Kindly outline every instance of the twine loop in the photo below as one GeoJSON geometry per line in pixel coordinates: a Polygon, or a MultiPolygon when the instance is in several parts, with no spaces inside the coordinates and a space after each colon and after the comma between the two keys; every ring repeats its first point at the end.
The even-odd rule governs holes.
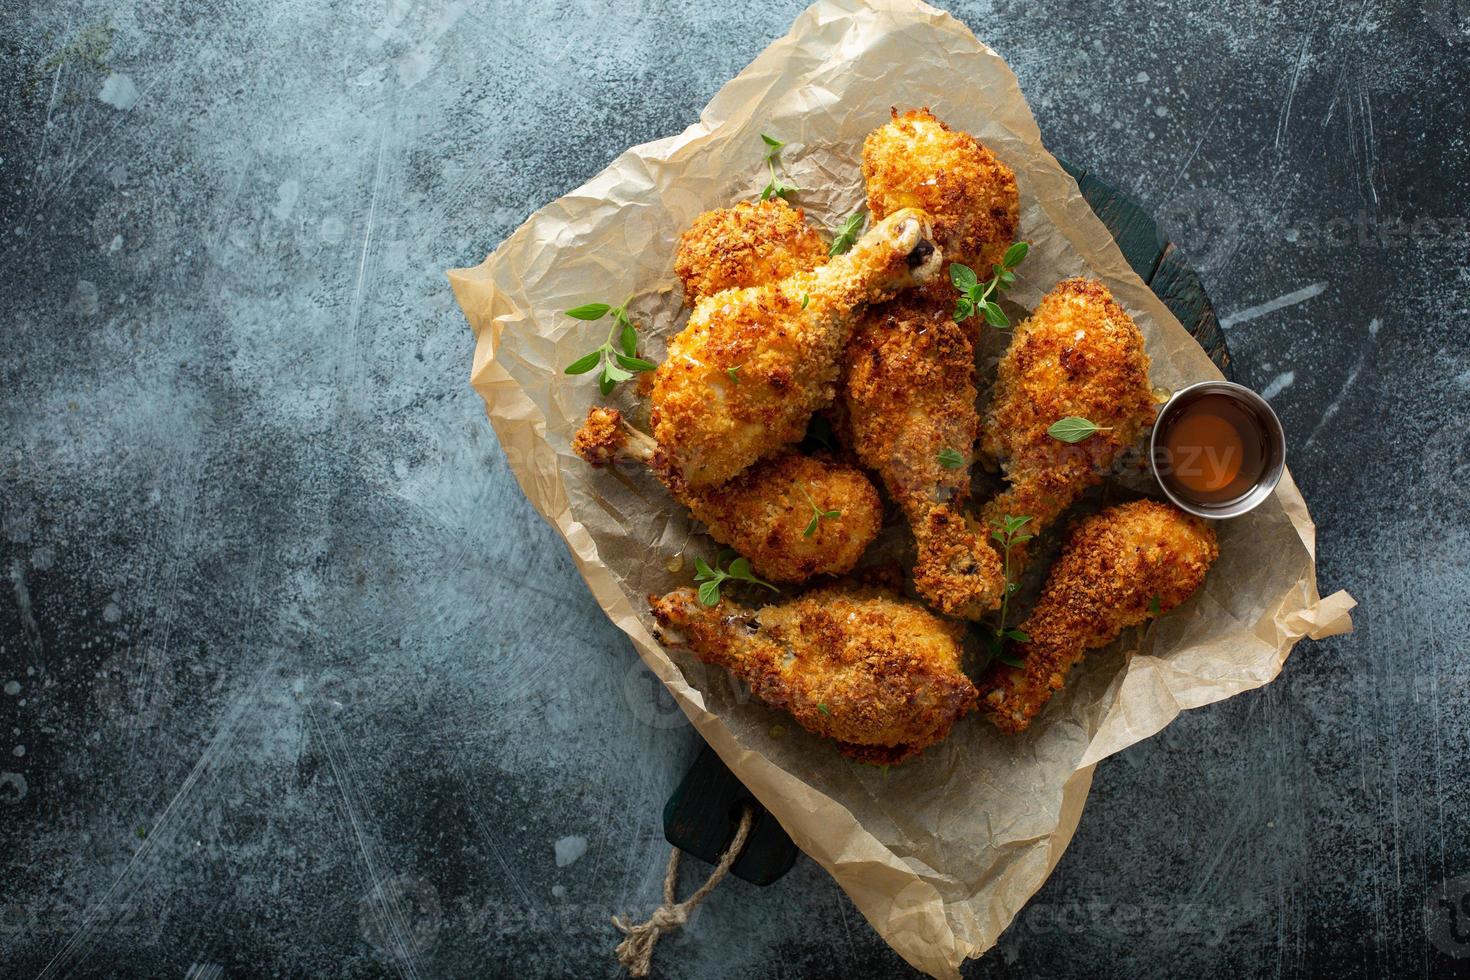
{"type": "Polygon", "coordinates": [[[681,850],[675,848],[671,851],[664,881],[663,902],[643,924],[630,925],[624,917],[612,916],[612,922],[625,936],[616,949],[617,959],[632,977],[648,976],[653,949],[661,935],[683,926],[695,910],[725,876],[744,848],[754,819],[754,809],[747,803],[742,809],[736,832],[707,881],[687,899],[681,902],[674,901],[681,850]]]}

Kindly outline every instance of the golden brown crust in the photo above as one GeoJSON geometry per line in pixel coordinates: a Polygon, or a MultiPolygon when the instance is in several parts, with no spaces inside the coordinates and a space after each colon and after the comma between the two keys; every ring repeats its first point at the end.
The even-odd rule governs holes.
{"type": "MultiPolygon", "coordinates": [[[[863,146],[862,169],[867,188],[869,209],[875,221],[905,207],[919,208],[933,216],[935,235],[948,260],[968,264],[982,275],[1003,256],[1005,250],[1015,239],[1019,223],[1019,195],[1014,173],[969,133],[952,130],[925,108],[899,112],[893,109],[891,121],[869,134],[863,146]]],[[[948,289],[947,278],[943,277],[936,284],[948,289]]]]}
{"type": "Polygon", "coordinates": [[[686,300],[691,306],[701,298],[729,289],[750,287],[775,282],[826,263],[829,249],[815,229],[806,224],[803,211],[776,197],[760,202],[742,202],[732,207],[703,212],[680,238],[675,259],[675,271],[683,283],[686,300]]]}
{"type": "Polygon", "coordinates": [[[973,708],[977,691],[960,669],[964,627],[934,616],[921,605],[881,589],[844,582],[813,590],[797,598],[751,611],[726,598],[713,608],[700,606],[692,589],[681,589],[662,597],[649,597],[653,613],[664,631],[663,642],[688,646],[705,662],[729,669],[764,703],[788,711],[803,728],[839,742],[843,753],[866,761],[899,762],[946,737],[955,721],[973,708]]]}
{"type": "Polygon", "coordinates": [[[1024,731],[1086,651],[1112,642],[1124,629],[1178,607],[1198,589],[1219,553],[1214,533],[1206,523],[1170,505],[1150,500],[1141,500],[1107,509],[1074,525],[1032,614],[1020,627],[1031,639],[1014,650],[1025,662],[1019,669],[995,662],[981,682],[983,712],[1001,731],[1012,734],[1024,731]]]}
{"type": "Polygon", "coordinates": [[[969,475],[978,428],[973,344],[945,310],[923,297],[907,297],[872,309],[862,317],[847,350],[844,392],[855,453],[864,464],[878,474],[912,526],[918,548],[914,579],[921,596],[948,615],[977,618],[998,605],[1005,585],[1001,563],[985,534],[971,530],[956,508],[970,495],[969,475]],[[940,453],[948,451],[959,454],[959,466],[944,466],[940,453]]]}
{"type": "Polygon", "coordinates": [[[619,458],[627,440],[627,434],[623,427],[621,414],[617,409],[602,407],[593,407],[572,440],[572,450],[583,460],[596,467],[611,465],[619,458]]]}
{"type": "MultiPolygon", "coordinates": [[[[1139,329],[1102,283],[1080,278],[1063,280],[1046,295],[1031,316],[1018,326],[998,369],[996,389],[982,430],[981,453],[1002,464],[1011,487],[985,506],[981,517],[987,525],[1008,515],[1033,517],[1026,531],[1037,534],[1059,516],[1088,487],[1100,482],[1118,454],[1137,442],[1144,428],[1153,422],[1156,406],[1148,376],[1150,364],[1139,329]],[[1050,436],[1047,430],[1055,422],[1070,415],[1085,418],[1106,429],[1078,443],[1069,445],[1050,436]]],[[[1024,562],[1024,546],[1015,547],[1012,564],[1024,562]]]]}
{"type": "Polygon", "coordinates": [[[757,463],[729,482],[713,489],[689,491],[684,501],[695,518],[708,524],[710,536],[747,556],[757,574],[774,582],[796,583],[820,574],[843,574],[852,569],[882,527],[882,502],[869,479],[856,467],[786,451],[757,463]],[[814,506],[838,516],[818,518],[810,536],[805,533],[815,514],[814,506]]]}
{"type": "Polygon", "coordinates": [[[672,467],[691,488],[724,483],[758,459],[802,438],[811,413],[833,400],[840,356],[862,306],[889,298],[896,290],[935,273],[939,259],[928,239],[927,217],[911,211],[897,213],[867,232],[852,250],[816,269],[758,287],[728,290],[700,300],[684,330],[670,342],[666,359],[655,373],[651,419],[654,435],[672,467]]]}
{"type": "Polygon", "coordinates": [[[968,520],[948,505],[937,505],[929,510],[913,527],[917,546],[917,554],[913,572],[915,587],[928,602],[941,612],[967,619],[980,619],[987,612],[998,607],[1004,594],[1005,580],[1001,558],[990,544],[988,534],[971,526],[968,520]]]}

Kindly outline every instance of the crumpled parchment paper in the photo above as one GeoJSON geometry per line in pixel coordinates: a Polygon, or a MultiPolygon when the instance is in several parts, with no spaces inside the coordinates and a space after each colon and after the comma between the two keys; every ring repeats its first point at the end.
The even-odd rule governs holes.
{"type": "MultiPolygon", "coordinates": [[[[1315,584],[1313,523],[1289,474],[1271,500],[1247,517],[1218,525],[1221,556],[1200,593],[1182,608],[1088,657],[1025,736],[1006,739],[973,714],[922,758],[887,771],[852,763],[685,652],[666,652],[651,636],[645,596],[691,583],[693,555],[712,556],[716,548],[647,473],[591,469],[569,451],[571,437],[598,395],[591,376],[566,377],[561,368],[602,342],[609,322],[582,323],[560,312],[591,300],[617,304],[631,294],[644,355],[657,358],[684,318],[672,265],[676,238],[699,212],[756,196],[766,181],[760,132],[789,141],[781,157],[810,219],[832,228],[864,202],[859,160],[863,137],[888,118],[890,107],[930,106],[943,121],[974,133],[1016,172],[1022,199],[1021,235],[1033,244],[1009,298],[1029,310],[1057,280],[1080,273],[1102,279],[1142,327],[1153,362],[1153,383],[1167,389],[1221,375],[1206,355],[1131,269],[1070,178],[1047,151],[1013,74],[999,56],[946,13],[906,0],[822,0],[718,93],[696,123],[677,136],[629,149],[587,184],[538,211],[480,265],[448,274],[477,339],[472,375],[510,464],[531,502],[561,532],[593,594],[729,767],[779,820],[799,846],[833,875],[880,934],[911,964],[936,976],[958,976],[958,964],[987,950],[1056,864],[1076,828],[1097,761],[1157,732],[1179,713],[1272,681],[1297,639],[1347,632],[1354,601],[1343,591],[1322,600],[1315,584]]],[[[635,408],[635,385],[624,384],[611,402],[635,408]]]]}

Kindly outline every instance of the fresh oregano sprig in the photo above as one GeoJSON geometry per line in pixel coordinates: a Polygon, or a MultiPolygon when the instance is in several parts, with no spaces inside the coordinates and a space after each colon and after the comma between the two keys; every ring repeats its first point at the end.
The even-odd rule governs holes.
{"type": "Polygon", "coordinates": [[[1034,535],[1021,532],[1033,517],[1007,515],[1000,521],[992,521],[992,536],[1003,548],[1003,571],[1005,584],[998,622],[989,641],[992,655],[997,659],[1013,667],[1024,666],[1021,659],[1007,652],[1005,643],[1007,639],[1022,643],[1029,642],[1030,638],[1023,630],[1006,627],[1009,599],[1019,586],[1011,579],[1010,562],[1012,546],[1032,539],[1034,535]]]}
{"type": "Polygon", "coordinates": [[[862,229],[866,219],[866,212],[860,209],[846,219],[834,238],[829,248],[829,258],[848,252],[860,235],[862,229]]]}
{"type": "Polygon", "coordinates": [[[1047,430],[1048,434],[1053,438],[1070,444],[1074,444],[1090,437],[1100,431],[1111,431],[1111,427],[1100,426],[1085,418],[1077,416],[1067,416],[1053,423],[1047,430]]]}
{"type": "Polygon", "coordinates": [[[817,530],[820,523],[823,519],[837,519],[841,517],[842,511],[839,509],[825,510],[816,504],[806,487],[798,483],[798,488],[812,509],[812,517],[803,532],[803,537],[811,537],[817,530]]]}
{"type": "Polygon", "coordinates": [[[960,263],[951,263],[950,268],[951,282],[960,293],[953,316],[956,322],[960,322],[978,313],[995,329],[1008,329],[1011,324],[1005,313],[991,297],[1010,287],[1016,281],[1012,270],[1024,260],[1029,250],[1029,242],[1014,242],[1004,253],[1001,263],[993,265],[994,277],[982,284],[973,269],[960,263]]]}
{"type": "Polygon", "coordinates": [[[563,370],[569,375],[577,375],[589,372],[600,365],[599,390],[605,398],[617,384],[630,379],[634,374],[655,370],[656,364],[636,356],[637,332],[627,312],[630,297],[621,306],[613,307],[605,303],[589,303],[565,311],[568,316],[585,321],[596,321],[611,313],[614,322],[606,341],[596,349],[576,359],[563,370]]]}
{"type": "Polygon", "coordinates": [[[938,452],[937,456],[937,460],[940,465],[947,469],[958,469],[964,466],[965,458],[963,454],[957,450],[953,448],[946,447],[938,452]]]}
{"type": "Polygon", "coordinates": [[[737,552],[726,549],[718,553],[713,568],[700,557],[695,558],[695,582],[702,582],[698,590],[698,600],[700,604],[709,607],[716,605],[720,601],[722,585],[730,579],[764,587],[773,591],[779,591],[777,587],[754,575],[746,558],[737,556],[737,552]],[[732,558],[727,569],[720,567],[732,558]]]}
{"type": "Polygon", "coordinates": [[[786,183],[776,172],[776,160],[781,150],[787,144],[783,141],[762,133],[761,138],[766,145],[763,157],[769,169],[770,179],[762,191],[760,200],[765,201],[775,197],[799,192],[800,188],[793,184],[786,183]]]}

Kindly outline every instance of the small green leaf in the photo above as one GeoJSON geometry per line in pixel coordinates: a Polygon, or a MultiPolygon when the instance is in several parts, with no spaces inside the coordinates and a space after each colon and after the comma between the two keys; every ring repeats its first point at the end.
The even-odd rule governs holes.
{"type": "Polygon", "coordinates": [[[629,356],[620,352],[615,355],[618,365],[632,372],[644,372],[656,370],[657,365],[644,359],[629,356]]]}
{"type": "Polygon", "coordinates": [[[1024,526],[1032,519],[1031,516],[1023,515],[1018,516],[1006,515],[1005,520],[1005,526],[1008,531],[1015,532],[1024,526]]]}
{"type": "Polygon", "coordinates": [[[960,263],[952,263],[949,268],[951,281],[955,288],[966,293],[978,285],[978,277],[972,268],[960,263]]]}
{"type": "Polygon", "coordinates": [[[1005,636],[1010,639],[1022,643],[1029,643],[1031,638],[1027,633],[1017,628],[1013,628],[1005,630],[1005,636]]]}
{"type": "Polygon", "coordinates": [[[636,356],[637,335],[636,331],[631,322],[624,321],[620,336],[620,343],[623,353],[630,357],[636,356]]]}
{"type": "Polygon", "coordinates": [[[1016,668],[1024,668],[1024,660],[1007,650],[1001,650],[995,654],[996,659],[1009,666],[1016,668]]]}
{"type": "Polygon", "coordinates": [[[763,189],[760,196],[760,201],[764,202],[777,195],[776,184],[774,177],[763,189]]]}
{"type": "Polygon", "coordinates": [[[987,301],[984,306],[984,317],[990,325],[998,329],[1007,329],[1011,326],[1007,316],[996,303],[987,301]]]}
{"type": "Polygon", "coordinates": [[[725,373],[731,380],[733,384],[738,385],[742,382],[739,373],[745,365],[741,364],[727,368],[725,373]]]}
{"type": "Polygon", "coordinates": [[[963,467],[965,463],[965,458],[959,451],[952,448],[946,448],[939,451],[937,458],[940,465],[948,469],[957,469],[963,467]]]}
{"type": "Polygon", "coordinates": [[[800,308],[804,310],[807,308],[810,301],[809,293],[803,292],[801,295],[800,308]]]}
{"type": "Polygon", "coordinates": [[[1151,599],[1148,608],[1150,615],[1155,616],[1159,616],[1161,611],[1161,597],[1156,594],[1151,599]]]}
{"type": "Polygon", "coordinates": [[[963,297],[957,300],[955,311],[953,315],[955,322],[961,322],[971,316],[975,310],[972,301],[967,298],[963,297]]]}
{"type": "Polygon", "coordinates": [[[602,396],[606,397],[611,394],[617,383],[615,380],[607,376],[605,369],[604,372],[599,378],[598,382],[599,390],[602,396]]]}
{"type": "Polygon", "coordinates": [[[571,375],[578,375],[586,373],[596,367],[602,357],[603,349],[599,348],[575,360],[564,369],[564,373],[571,375]]]}
{"type": "Polygon", "coordinates": [[[1016,534],[1011,537],[1011,541],[1014,543],[1023,543],[1033,539],[1034,535],[1030,534],[1016,534]]]}
{"type": "Polygon", "coordinates": [[[1099,431],[1106,431],[1089,420],[1078,416],[1067,416],[1053,423],[1047,430],[1048,434],[1055,439],[1071,444],[1077,443],[1092,436],[1099,431]]]}
{"type": "Polygon", "coordinates": [[[698,589],[698,600],[701,605],[708,607],[716,605],[720,599],[720,583],[717,581],[707,581],[698,589]]]}
{"type": "Polygon", "coordinates": [[[741,557],[731,562],[729,569],[729,576],[743,580],[749,580],[753,578],[748,559],[741,557]]]}
{"type": "Polygon", "coordinates": [[[817,710],[824,715],[830,716],[831,712],[830,711],[825,703],[818,703],[817,710]]]}
{"type": "Polygon", "coordinates": [[[846,253],[858,238],[867,214],[861,210],[848,217],[836,235],[829,249],[829,256],[834,256],[846,253]]]}
{"type": "Polygon", "coordinates": [[[808,524],[803,531],[803,537],[810,537],[814,535],[819,525],[822,516],[821,512],[815,510],[808,524]]]}
{"type": "Polygon", "coordinates": [[[769,160],[775,156],[787,144],[783,141],[762,133],[761,138],[767,147],[764,154],[765,158],[769,160]]]}
{"type": "Polygon", "coordinates": [[[699,581],[707,579],[714,578],[716,574],[702,558],[696,557],[695,562],[696,573],[695,580],[699,581]]]}
{"type": "Polygon", "coordinates": [[[611,361],[605,360],[603,364],[603,379],[611,380],[614,384],[631,379],[633,375],[631,371],[624,369],[611,361]]]}
{"type": "Polygon", "coordinates": [[[598,320],[608,313],[611,308],[609,304],[603,303],[589,303],[564,311],[567,315],[579,320],[590,321],[598,320]]]}
{"type": "Polygon", "coordinates": [[[1019,265],[1026,258],[1029,251],[1029,243],[1023,241],[1012,244],[1004,254],[1002,264],[1008,269],[1012,269],[1019,265]]]}

